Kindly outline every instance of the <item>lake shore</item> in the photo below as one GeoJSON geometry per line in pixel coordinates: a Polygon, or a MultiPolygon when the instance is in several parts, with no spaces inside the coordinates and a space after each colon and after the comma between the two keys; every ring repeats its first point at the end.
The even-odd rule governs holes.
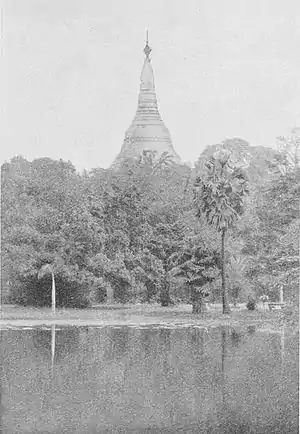
{"type": "Polygon", "coordinates": [[[10,305],[3,305],[1,310],[0,329],[9,326],[13,327],[59,325],[88,326],[151,326],[180,327],[196,326],[205,328],[212,327],[231,327],[242,328],[253,326],[258,330],[279,331],[285,326],[294,329],[298,329],[298,315],[299,309],[295,307],[277,311],[258,309],[254,311],[248,311],[244,305],[232,306],[230,315],[223,315],[221,304],[210,305],[207,312],[197,315],[191,313],[192,307],[187,304],[181,304],[170,307],[162,307],[158,304],[108,305],[103,304],[87,309],[68,309],[58,308],[54,315],[50,308],[23,307],[10,305]]]}

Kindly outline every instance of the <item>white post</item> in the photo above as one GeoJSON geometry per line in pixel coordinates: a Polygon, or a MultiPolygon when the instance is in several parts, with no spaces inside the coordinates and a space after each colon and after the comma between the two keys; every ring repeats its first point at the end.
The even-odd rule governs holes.
{"type": "Polygon", "coordinates": [[[56,314],[55,313],[56,305],[56,296],[55,283],[55,279],[53,271],[51,274],[52,276],[52,313],[56,314]]]}
{"type": "Polygon", "coordinates": [[[283,286],[281,286],[280,289],[280,303],[283,304],[283,286]]]}

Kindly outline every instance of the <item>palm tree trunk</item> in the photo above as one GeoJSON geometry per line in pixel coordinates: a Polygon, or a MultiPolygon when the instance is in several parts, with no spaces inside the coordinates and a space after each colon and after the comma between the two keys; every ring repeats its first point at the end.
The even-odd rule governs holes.
{"type": "Polygon", "coordinates": [[[223,310],[223,314],[229,314],[230,312],[230,308],[228,303],[226,290],[225,279],[225,241],[226,229],[223,229],[221,235],[221,267],[222,287],[222,298],[223,310]]]}
{"type": "Polygon", "coordinates": [[[52,277],[52,312],[55,313],[56,305],[56,297],[55,280],[54,274],[53,272],[51,273],[52,277]]]}

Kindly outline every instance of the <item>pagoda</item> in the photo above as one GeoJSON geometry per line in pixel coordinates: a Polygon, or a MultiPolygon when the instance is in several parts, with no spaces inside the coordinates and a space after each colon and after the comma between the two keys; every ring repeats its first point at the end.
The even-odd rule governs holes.
{"type": "Polygon", "coordinates": [[[155,89],[154,76],[150,56],[152,50],[148,44],[148,33],[147,31],[146,44],[144,50],[145,58],[140,79],[140,91],[138,99],[138,107],[134,118],[131,125],[126,132],[123,144],[120,152],[111,166],[111,168],[119,168],[126,159],[140,159],[144,151],[150,151],[155,158],[159,158],[162,154],[167,153],[175,163],[180,163],[180,159],[173,147],[171,137],[169,131],[165,125],[159,113],[155,89]]]}

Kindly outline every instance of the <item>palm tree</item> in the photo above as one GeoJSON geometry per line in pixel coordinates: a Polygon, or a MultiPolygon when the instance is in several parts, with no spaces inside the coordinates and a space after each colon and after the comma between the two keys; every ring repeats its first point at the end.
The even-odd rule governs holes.
{"type": "Polygon", "coordinates": [[[234,226],[239,216],[243,214],[243,203],[244,195],[248,193],[247,178],[244,171],[240,168],[230,166],[230,152],[224,149],[222,149],[206,163],[207,173],[206,177],[197,177],[194,184],[194,203],[196,207],[198,217],[204,217],[209,225],[214,226],[221,236],[221,265],[222,293],[223,313],[226,314],[230,313],[230,309],[227,298],[225,279],[225,242],[227,231],[234,226]]]}
{"type": "Polygon", "coordinates": [[[52,302],[52,312],[55,313],[56,305],[56,298],[55,279],[53,267],[51,264],[46,264],[42,266],[38,273],[38,279],[40,279],[44,277],[45,275],[50,274],[51,274],[52,280],[52,298],[51,296],[52,302]]]}

